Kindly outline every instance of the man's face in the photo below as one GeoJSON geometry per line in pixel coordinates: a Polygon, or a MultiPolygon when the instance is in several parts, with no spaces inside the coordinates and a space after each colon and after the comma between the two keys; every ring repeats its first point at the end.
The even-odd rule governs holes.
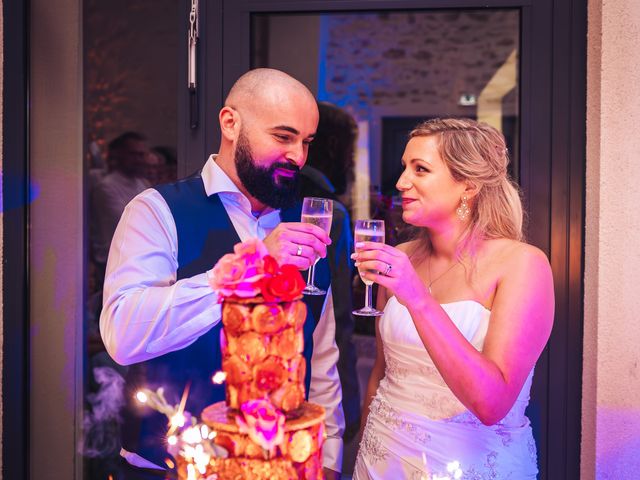
{"type": "Polygon", "coordinates": [[[130,140],[126,143],[126,147],[117,152],[117,163],[118,167],[125,175],[133,177],[143,177],[145,173],[147,158],[149,154],[149,150],[145,141],[130,140]]]}
{"type": "Polygon", "coordinates": [[[146,157],[144,165],[144,177],[149,181],[151,185],[155,185],[159,183],[162,179],[163,175],[164,163],[164,159],[154,152],[150,151],[146,157]]]}
{"type": "MultiPolygon", "coordinates": [[[[306,89],[296,87],[291,88],[275,85],[270,86],[250,100],[239,97],[240,105],[236,107],[228,107],[233,114],[234,126],[239,126],[233,145],[232,157],[236,180],[248,195],[264,206],[275,208],[283,208],[293,203],[298,196],[299,182],[299,171],[306,162],[309,144],[314,138],[318,123],[318,109],[315,100],[306,89]]],[[[260,204],[255,206],[252,201],[253,208],[260,208],[260,204]]]]}
{"type": "Polygon", "coordinates": [[[257,159],[253,157],[252,149],[245,132],[241,131],[237,141],[234,160],[237,173],[240,180],[250,195],[262,203],[276,209],[285,208],[292,205],[299,196],[300,180],[300,168],[294,163],[287,161],[285,157],[270,160],[266,159],[257,159]],[[261,166],[257,160],[263,160],[259,162],[267,166],[261,166]]]}

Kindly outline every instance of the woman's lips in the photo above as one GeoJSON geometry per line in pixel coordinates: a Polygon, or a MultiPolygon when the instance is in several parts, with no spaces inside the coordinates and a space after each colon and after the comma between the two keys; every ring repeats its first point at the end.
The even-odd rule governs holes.
{"type": "Polygon", "coordinates": [[[409,204],[415,201],[415,199],[407,198],[402,198],[402,206],[405,207],[409,204]]]}

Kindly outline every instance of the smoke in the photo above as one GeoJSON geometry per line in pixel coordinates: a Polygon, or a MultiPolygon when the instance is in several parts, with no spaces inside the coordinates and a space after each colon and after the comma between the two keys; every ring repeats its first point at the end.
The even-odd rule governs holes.
{"type": "Polygon", "coordinates": [[[99,386],[97,392],[88,394],[86,398],[89,408],[85,410],[83,421],[83,436],[80,446],[80,450],[83,455],[93,458],[106,458],[117,454],[120,449],[120,427],[122,420],[120,415],[124,402],[124,378],[114,369],[110,367],[94,367],[93,372],[94,378],[99,386]]]}

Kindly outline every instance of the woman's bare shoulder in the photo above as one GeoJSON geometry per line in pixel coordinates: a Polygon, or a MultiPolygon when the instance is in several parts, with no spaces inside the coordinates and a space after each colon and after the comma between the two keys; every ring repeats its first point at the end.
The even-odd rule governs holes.
{"type": "Polygon", "coordinates": [[[485,288],[484,292],[491,292],[491,310],[495,312],[497,300],[501,306],[513,301],[521,304],[527,299],[540,304],[540,311],[544,310],[541,306],[553,304],[553,276],[548,258],[543,251],[532,245],[519,241],[507,239],[488,240],[483,247],[479,260],[479,269],[482,273],[480,285],[485,288]]]}
{"type": "Polygon", "coordinates": [[[549,266],[549,261],[546,255],[542,250],[535,246],[521,241],[504,239],[497,239],[487,240],[482,250],[481,256],[491,264],[500,264],[505,270],[510,270],[514,268],[536,265],[544,268],[549,266]]]}

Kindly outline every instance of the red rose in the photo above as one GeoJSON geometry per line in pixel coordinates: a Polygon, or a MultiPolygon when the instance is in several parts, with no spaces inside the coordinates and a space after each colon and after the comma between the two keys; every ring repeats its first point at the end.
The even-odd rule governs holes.
{"type": "Polygon", "coordinates": [[[269,255],[266,255],[263,260],[264,262],[263,266],[264,272],[265,274],[270,275],[274,275],[277,273],[278,269],[278,264],[275,258],[269,255]]]}
{"type": "Polygon", "coordinates": [[[301,274],[295,266],[287,264],[282,266],[278,272],[272,276],[267,276],[262,279],[260,286],[261,291],[263,296],[267,302],[280,301],[290,301],[299,297],[304,289],[305,282],[301,274]]]}

